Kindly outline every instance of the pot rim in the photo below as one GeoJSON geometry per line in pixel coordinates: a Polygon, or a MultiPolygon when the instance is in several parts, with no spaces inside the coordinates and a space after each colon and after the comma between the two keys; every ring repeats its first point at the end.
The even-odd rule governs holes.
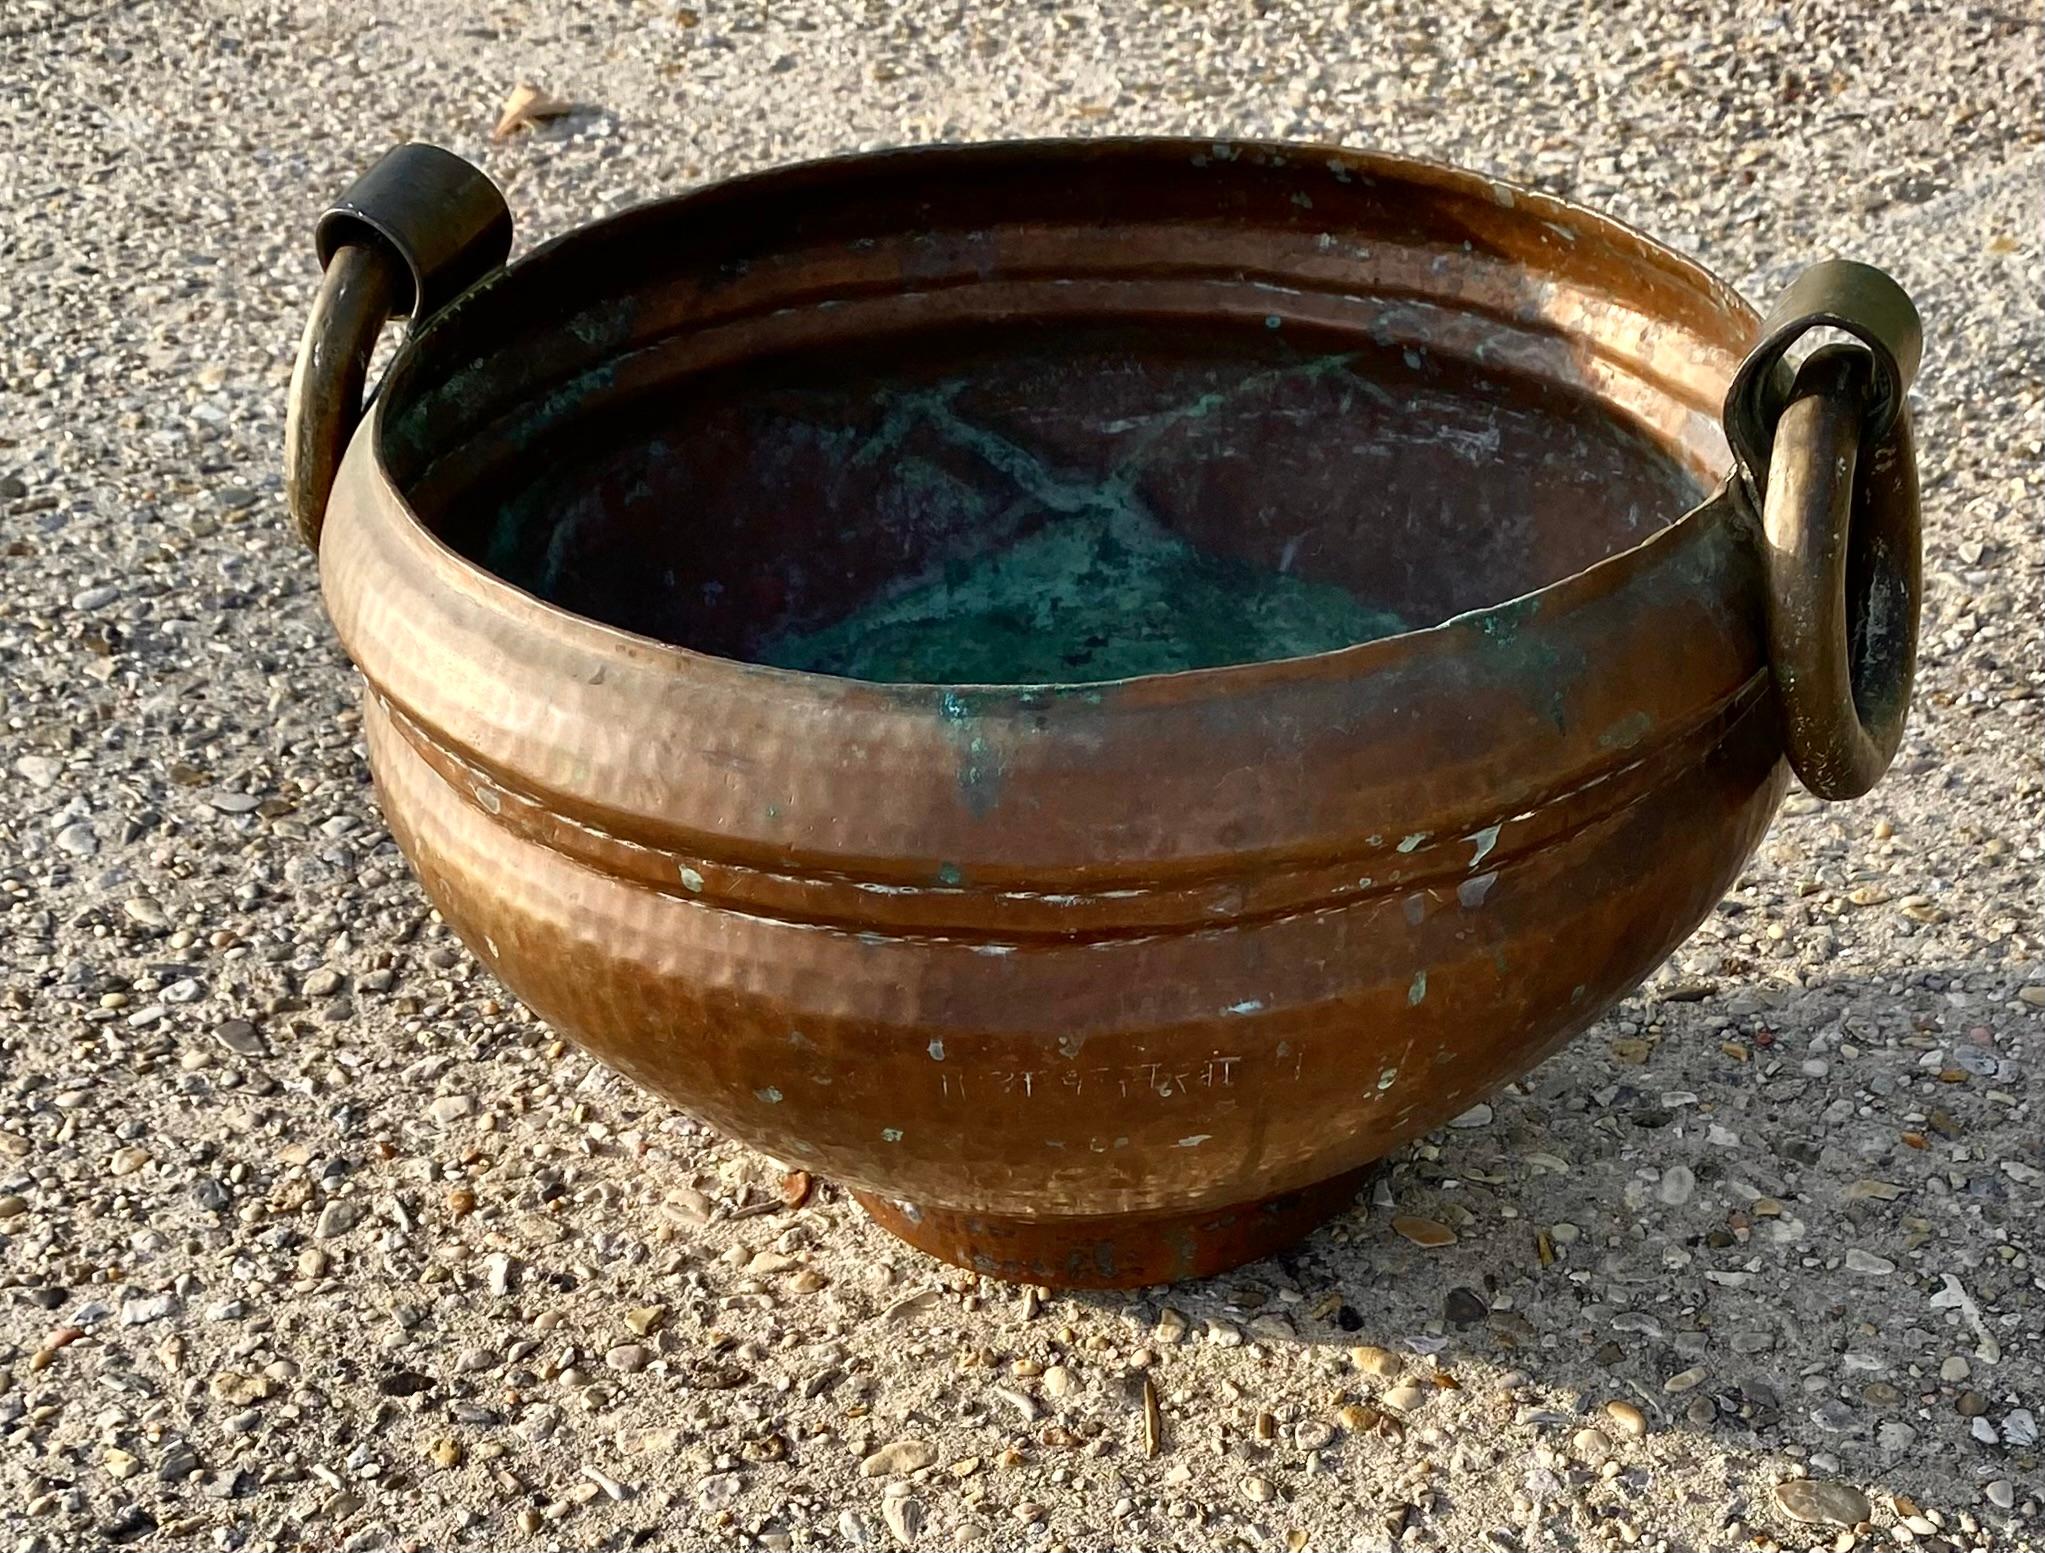
{"type": "MultiPolygon", "coordinates": [[[[1064,698],[1112,690],[1120,697],[1194,701],[1335,668],[1365,672],[1418,640],[1429,640],[1478,618],[1563,597],[1608,569],[1641,563],[1677,533],[1723,502],[1744,509],[1743,491],[1729,464],[1713,490],[1645,537],[1550,582],[1419,627],[1316,652],[1116,678],[1063,681],[878,681],[814,670],[793,669],[709,651],[625,628],[566,608],[514,583],[451,545],[419,515],[388,465],[384,431],[389,394],[378,391],[359,435],[381,486],[439,561],[501,606],[585,639],[590,649],[625,648],[662,657],[693,674],[728,674],[788,691],[826,690],[834,702],[866,690],[924,705],[950,691],[979,698],[1041,694],[1064,698]]],[[[1758,333],[1760,312],[1710,268],[1624,221],[1590,206],[1441,160],[1327,143],[1217,137],[1047,137],[915,145],[830,155],[767,167],[633,205],[549,238],[481,283],[470,295],[479,306],[498,282],[563,253],[603,242],[649,213],[677,211],[712,194],[732,198],[801,176],[915,161],[993,162],[1010,155],[1086,157],[1119,152],[1197,155],[1204,151],[1284,157],[1306,154],[1339,160],[1352,169],[1425,183],[1535,211],[1537,220],[1565,219],[1609,244],[1616,238],[1702,286],[1725,311],[1758,333]]],[[[405,340],[384,381],[402,386],[401,370],[437,320],[405,340]]]]}
{"type": "MultiPolygon", "coordinates": [[[[603,869],[631,867],[738,909],[826,915],[817,893],[877,890],[919,919],[930,900],[1013,890],[1142,894],[1126,911],[1149,921],[1159,891],[1200,888],[1222,918],[1253,908],[1231,892],[1274,870],[1322,880],[1291,892],[1299,899],[1467,867],[1529,847],[1561,816],[1608,812],[1683,762],[1706,758],[1736,707],[1750,706],[1766,679],[1756,525],[1741,493],[1725,485],[1642,540],[1558,580],[1419,629],[1324,652],[1109,681],[975,686],[857,680],[726,657],[620,628],[545,602],[454,549],[412,508],[386,460],[386,412],[408,407],[402,354],[342,463],[321,544],[321,581],[335,629],[379,701],[460,796],[603,869]]],[[[1753,331],[1753,310],[1701,267],[1603,216],[1538,193],[1509,211],[1494,179],[1405,158],[1309,147],[1308,175],[1375,176],[1411,187],[1417,252],[1462,233],[1498,239],[1504,265],[1552,252],[1561,300],[1612,307],[1605,338],[1633,383],[1662,371],[1641,328],[1674,321],[1674,375],[1660,388],[1695,466],[1715,427],[1702,406],[1722,355],[1728,376],[1753,331]],[[1588,242],[1553,247],[1523,227],[1554,216],[1580,222],[1588,242]]],[[[586,253],[621,234],[657,245],[682,209],[697,223],[754,208],[776,221],[850,162],[877,196],[901,197],[903,173],[928,164],[981,170],[1051,154],[1111,182],[1176,165],[1214,142],[1117,140],[921,148],[777,168],[637,208],[560,236],[451,305],[431,326],[491,332],[490,292],[550,255],[586,253]]],[[[1299,148],[1252,143],[1289,175],[1299,148]]],[[[479,351],[458,335],[444,349],[463,362],[479,351]]]]}

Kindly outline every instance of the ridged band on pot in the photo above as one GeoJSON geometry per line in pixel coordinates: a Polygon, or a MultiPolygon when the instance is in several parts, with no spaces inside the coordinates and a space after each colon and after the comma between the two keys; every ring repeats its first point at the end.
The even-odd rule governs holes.
{"type": "Polygon", "coordinates": [[[1302,1202],[1521,1073],[1638,982],[1712,908],[1765,828],[1787,780],[1769,641],[1771,571],[1758,513],[1737,483],[1610,559],[1570,567],[1560,538],[1549,585],[1418,631],[1310,657],[1083,686],[886,686],[776,670],[638,637],[543,603],[453,552],[419,518],[516,469],[538,421],[567,403],[600,415],[721,362],[981,319],[1244,317],[1490,362],[1608,406],[1701,480],[1729,464],[1715,414],[1756,327],[1752,311],[1700,269],[1589,211],[1451,169],[1321,148],[1098,141],[900,153],[794,168],[718,186],[574,233],[469,291],[411,342],[343,461],[320,546],[329,613],[368,682],[370,755],[393,833],[462,937],[536,1010],[619,1069],[744,1140],[890,1201],[890,1229],[1005,1276],[1109,1285],[1210,1271],[1298,1232],[1302,1202]]]}

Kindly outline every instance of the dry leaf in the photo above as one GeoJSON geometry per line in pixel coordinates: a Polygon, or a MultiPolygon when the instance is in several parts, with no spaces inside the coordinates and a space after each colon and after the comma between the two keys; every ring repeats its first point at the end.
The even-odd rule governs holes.
{"type": "Polygon", "coordinates": [[[521,129],[530,128],[544,121],[564,116],[574,111],[575,105],[571,102],[554,97],[530,82],[520,82],[506,98],[502,113],[492,133],[493,139],[503,139],[521,129]]]}

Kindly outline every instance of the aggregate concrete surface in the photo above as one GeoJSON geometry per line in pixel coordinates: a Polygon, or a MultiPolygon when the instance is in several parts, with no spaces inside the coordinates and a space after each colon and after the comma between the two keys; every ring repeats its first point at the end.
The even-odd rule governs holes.
{"type": "Polygon", "coordinates": [[[13,0],[0,10],[0,791],[0,1516],[11,1548],[1647,1548],[2044,1547],[2045,1284],[2036,1261],[2045,1193],[2045,966],[2040,966],[2041,26],[2035,6],[1979,3],[921,4],[371,0],[359,5],[13,0]],[[1083,1299],[981,1282],[890,1242],[829,1182],[784,1208],[780,1170],[595,1068],[514,1004],[433,918],[379,820],[358,747],[357,685],[321,617],[314,564],[286,527],[278,471],[289,363],[316,278],[309,233],[317,208],[390,143],[426,137],[479,161],[508,192],[524,246],[633,202],[783,160],[895,142],[1124,132],[1300,137],[1435,155],[1596,204],[1695,254],[1764,303],[1803,262],[1837,252],[1889,267],[1919,299],[1931,342],[1916,402],[1927,512],[1926,611],[1916,716],[1899,765],[1870,800],[1832,807],[1794,795],[1733,895],[1667,968],[1566,1052],[1399,1160],[1356,1208],[1287,1255],[1199,1285],[1083,1299]],[[497,143],[488,130],[521,79],[581,106],[497,143]],[[1393,1231],[1395,1213],[1454,1230],[1431,1248],[1393,1231]],[[1143,1448],[1144,1376],[1163,1422],[1157,1454],[1143,1448]]]}

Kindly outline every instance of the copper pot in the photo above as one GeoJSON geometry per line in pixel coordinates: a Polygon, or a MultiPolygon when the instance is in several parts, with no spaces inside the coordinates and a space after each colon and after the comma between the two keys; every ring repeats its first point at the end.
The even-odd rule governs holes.
{"type": "Polygon", "coordinates": [[[483,175],[432,147],[394,151],[321,224],[327,272],[294,383],[289,480],[336,628],[365,679],[369,756],[390,828],[444,917],[517,996],[614,1068],[752,1146],[848,1184],[879,1223],[931,1253],[1008,1279],[1133,1286],[1209,1273],[1271,1251],[1347,1201],[1364,1167],[1523,1073],[1634,987],[1713,908],[1763,833],[1794,768],[1826,797],[1865,791],[1897,747],[1914,656],[1919,539],[1906,394],[1919,354],[1915,313],[1880,273],[1838,262],[1805,273],[1767,327],[1725,284],[1641,235],[1567,202],[1445,167],[1316,146],[1102,140],[928,149],[801,165],[715,185],[577,230],[504,269],[510,221],[483,175]],[[1057,503],[1132,501],[1201,553],[1363,599],[1404,628],[1355,646],[1089,683],[883,683],[767,665],[790,630],[818,628],[1057,503]],[[363,365],[387,316],[415,327],[365,411],[363,365]],[[1817,322],[1857,337],[1788,368],[1784,350],[1817,322]]]}

